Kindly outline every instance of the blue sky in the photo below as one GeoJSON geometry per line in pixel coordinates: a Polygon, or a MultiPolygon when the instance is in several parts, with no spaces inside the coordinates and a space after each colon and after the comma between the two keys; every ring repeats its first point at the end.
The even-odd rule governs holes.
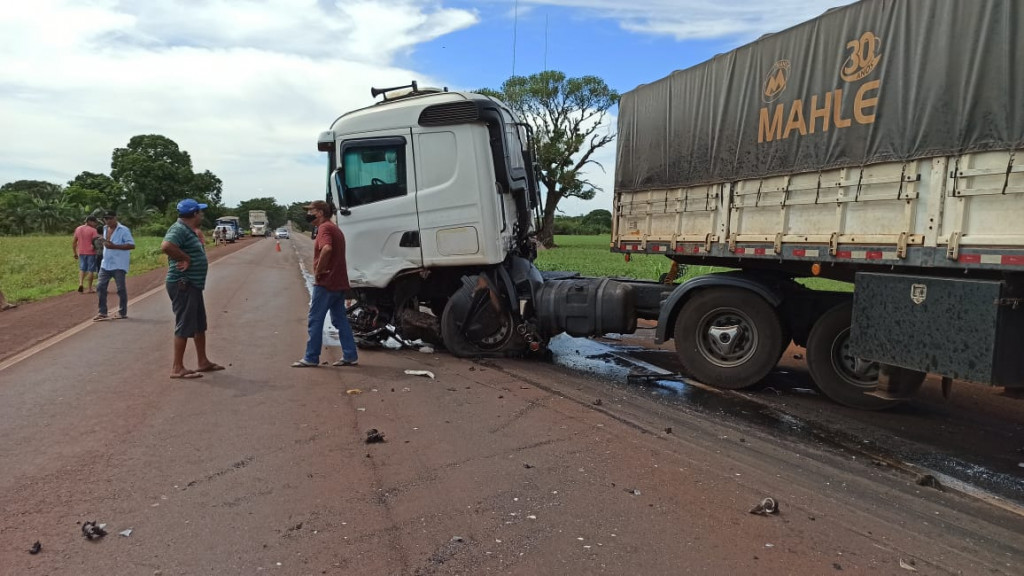
{"type": "MultiPolygon", "coordinates": [[[[82,171],[109,173],[111,152],[137,134],[163,134],[190,153],[196,171],[210,170],[224,181],[224,203],[231,206],[251,197],[272,196],[285,203],[319,197],[323,188],[323,159],[315,150],[315,136],[342,112],[371,104],[369,87],[406,84],[411,80],[458,89],[496,88],[513,72],[513,31],[516,35],[515,72],[522,75],[553,68],[572,76],[597,75],[620,93],[817,15],[849,0],[718,0],[519,0],[470,1],[460,0],[149,0],[35,0],[10,4],[0,16],[0,163],[0,184],[21,179],[40,179],[63,184],[82,171]]],[[[588,178],[606,190],[591,202],[565,202],[560,206],[566,214],[581,214],[597,208],[610,209],[614,143],[596,157],[608,171],[588,173],[588,178]]],[[[606,127],[614,131],[614,109],[606,127]]]]}

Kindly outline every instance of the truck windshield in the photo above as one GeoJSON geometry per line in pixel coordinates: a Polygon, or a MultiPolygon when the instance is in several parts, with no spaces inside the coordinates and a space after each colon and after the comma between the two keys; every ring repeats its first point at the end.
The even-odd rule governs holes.
{"type": "Polygon", "coordinates": [[[369,142],[365,144],[346,145],[343,149],[342,164],[344,171],[343,188],[341,192],[343,204],[350,207],[377,202],[407,194],[406,177],[405,144],[394,139],[384,142],[369,142]]]}

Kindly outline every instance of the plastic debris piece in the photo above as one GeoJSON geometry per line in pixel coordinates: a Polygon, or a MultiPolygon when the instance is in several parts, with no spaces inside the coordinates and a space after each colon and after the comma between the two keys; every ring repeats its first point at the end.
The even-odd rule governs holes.
{"type": "Polygon", "coordinates": [[[356,409],[358,410],[356,411],[365,412],[366,410],[366,408],[362,407],[360,407],[356,409]]]}
{"type": "Polygon", "coordinates": [[[592,403],[597,406],[601,406],[603,403],[603,401],[599,398],[598,398],[594,400],[593,401],[592,403]]]}
{"type": "Polygon", "coordinates": [[[452,542],[464,542],[464,538],[456,535],[455,537],[454,535],[451,539],[452,542]]]}
{"type": "Polygon", "coordinates": [[[365,442],[368,444],[373,443],[381,443],[385,442],[385,435],[376,429],[371,429],[366,432],[366,438],[365,442]]]}
{"type": "Polygon", "coordinates": [[[923,474],[916,479],[916,485],[934,488],[939,490],[943,490],[941,483],[933,476],[929,474],[923,474]]]}
{"type": "Polygon", "coordinates": [[[120,532],[119,534],[124,537],[130,537],[133,531],[134,530],[130,528],[120,532]]]}
{"type": "MultiPolygon", "coordinates": [[[[905,562],[902,558],[901,559],[900,557],[899,562],[900,567],[906,570],[914,572],[917,572],[917,569],[910,563],[905,562]]],[[[913,562],[912,559],[911,562],[913,562]]]]}
{"type": "Polygon", "coordinates": [[[362,393],[362,390],[357,388],[353,388],[355,389],[348,389],[345,394],[352,395],[357,395],[362,393]]]}
{"type": "Polygon", "coordinates": [[[797,353],[795,354],[793,354],[793,359],[797,360],[801,360],[804,358],[803,354],[797,353]]]}
{"type": "Polygon", "coordinates": [[[81,529],[84,536],[90,541],[102,538],[108,534],[104,529],[105,524],[96,525],[98,524],[94,521],[90,521],[82,524],[81,529]]]}
{"type": "Polygon", "coordinates": [[[423,346],[419,348],[419,352],[426,354],[433,354],[435,351],[433,347],[429,346],[423,346]]]}
{"type": "Polygon", "coordinates": [[[408,369],[403,372],[408,375],[419,376],[424,376],[433,379],[435,378],[434,374],[430,371],[426,370],[414,370],[408,369]]]}
{"type": "Polygon", "coordinates": [[[641,491],[638,489],[626,489],[624,490],[632,495],[637,496],[641,495],[641,491]]]}
{"type": "Polygon", "coordinates": [[[756,506],[751,509],[749,513],[754,514],[765,515],[774,514],[778,514],[779,510],[779,505],[778,501],[771,497],[766,497],[756,506]]]}
{"type": "Polygon", "coordinates": [[[37,540],[32,546],[29,550],[29,553],[33,555],[38,554],[41,550],[42,549],[41,542],[37,540]]]}

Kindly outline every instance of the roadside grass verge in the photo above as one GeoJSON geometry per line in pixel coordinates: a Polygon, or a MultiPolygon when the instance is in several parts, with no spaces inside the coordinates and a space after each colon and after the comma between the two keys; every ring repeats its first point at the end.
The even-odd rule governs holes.
{"type": "MultiPolygon", "coordinates": [[[[663,255],[643,254],[631,254],[630,262],[626,262],[623,254],[610,252],[610,236],[564,236],[560,235],[555,237],[556,248],[540,251],[535,263],[541,271],[573,271],[585,276],[605,276],[643,280],[657,280],[670,269],[672,261],[663,255]]],[[[801,278],[796,281],[811,289],[850,292],[854,289],[852,284],[822,278],[801,278]]],[[[730,269],[711,266],[688,265],[680,279],[682,281],[706,274],[725,271],[730,269]]]]}
{"type": "MultiPolygon", "coordinates": [[[[78,260],[73,258],[70,236],[0,236],[0,287],[8,301],[15,303],[33,301],[77,290],[78,284],[78,260]]],[[[167,265],[166,257],[159,249],[163,237],[135,237],[136,248],[132,251],[129,276],[135,276],[167,265]]]]}

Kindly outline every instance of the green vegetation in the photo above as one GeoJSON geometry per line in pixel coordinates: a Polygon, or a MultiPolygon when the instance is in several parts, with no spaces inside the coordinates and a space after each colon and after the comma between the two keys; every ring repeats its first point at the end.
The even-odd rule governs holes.
{"type": "MultiPolygon", "coordinates": [[[[0,237],[0,289],[12,303],[38,300],[76,290],[78,285],[78,261],[72,258],[71,235],[63,236],[42,236],[0,237]]],[[[166,258],[159,249],[163,237],[136,237],[136,249],[132,251],[129,276],[134,276],[158,268],[167,267],[166,258]]]]}
{"type": "MultiPolygon", "coordinates": [[[[631,254],[630,262],[626,262],[623,254],[610,252],[610,237],[606,235],[592,236],[567,236],[555,236],[555,248],[540,251],[535,263],[539,269],[546,271],[574,271],[586,276],[603,276],[620,277],[644,280],[657,280],[670,270],[672,261],[665,256],[649,254],[631,254]]],[[[852,284],[820,278],[804,278],[797,281],[811,289],[851,292],[852,284]]],[[[679,280],[684,280],[710,273],[724,271],[729,269],[710,266],[698,266],[688,265],[679,280]]]]}

